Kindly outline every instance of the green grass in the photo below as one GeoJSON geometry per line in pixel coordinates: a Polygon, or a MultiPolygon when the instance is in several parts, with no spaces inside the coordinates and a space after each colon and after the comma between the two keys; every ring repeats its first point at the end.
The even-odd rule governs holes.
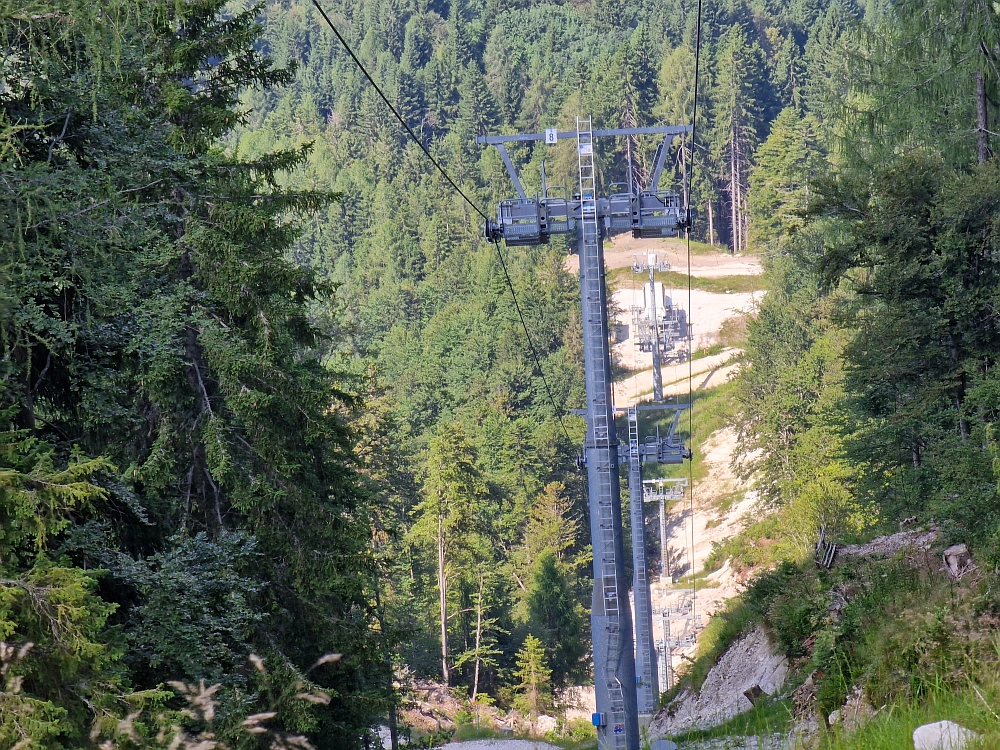
{"type": "MultiPolygon", "coordinates": [[[[729,254],[727,245],[714,245],[691,240],[691,249],[692,255],[710,255],[729,254]]],[[[685,251],[687,246],[686,240],[679,238],[665,238],[661,240],[664,251],[669,249],[685,251]]]]}
{"type": "Polygon", "coordinates": [[[717,588],[719,583],[708,580],[708,577],[713,571],[703,570],[696,574],[679,577],[672,587],[675,589],[683,589],[692,587],[697,591],[710,588],[717,588]]]}
{"type": "Polygon", "coordinates": [[[966,750],[983,750],[1000,747],[1000,721],[996,712],[1000,705],[1000,689],[995,679],[989,684],[957,691],[944,688],[934,691],[923,701],[885,707],[871,720],[854,733],[844,733],[835,728],[819,743],[820,750],[896,750],[912,746],[912,733],[918,726],[944,720],[953,721],[981,735],[980,741],[966,746],[966,750]]]}
{"type": "Polygon", "coordinates": [[[459,724],[456,728],[450,742],[491,739],[520,739],[534,741],[540,741],[569,750],[597,750],[597,740],[596,733],[590,725],[585,720],[577,720],[570,727],[570,737],[558,737],[546,736],[542,741],[538,738],[520,734],[510,735],[503,735],[487,727],[478,727],[466,724],[459,724]],[[592,735],[580,738],[582,734],[592,735]]]}
{"type": "MultiPolygon", "coordinates": [[[[757,275],[733,275],[714,278],[708,278],[696,276],[691,276],[691,285],[693,289],[719,294],[757,292],[764,288],[763,279],[757,275]]],[[[637,274],[627,267],[608,270],[608,283],[613,290],[629,289],[634,282],[636,289],[641,289],[641,285],[648,280],[648,274],[637,274]]],[[[687,288],[688,274],[675,271],[655,272],[655,279],[664,284],[665,289],[675,289],[674,300],[687,288]]]]}
{"type": "MultiPolygon", "coordinates": [[[[717,342],[708,347],[696,349],[692,357],[693,362],[703,358],[717,355],[722,353],[727,348],[726,345],[721,342],[717,342]]],[[[698,375],[694,376],[695,388],[698,384],[698,375]]],[[[702,380],[709,373],[702,373],[702,380]]]]}
{"type": "Polygon", "coordinates": [[[501,735],[489,728],[466,724],[458,724],[450,741],[455,742],[485,739],[490,739],[499,738],[501,735]]]}
{"type": "MultiPolygon", "coordinates": [[[[732,399],[735,383],[728,382],[704,391],[695,391],[693,412],[694,452],[692,471],[697,490],[697,482],[704,479],[708,472],[701,446],[714,432],[726,425],[732,413],[732,399]]],[[[644,472],[648,478],[688,476],[689,468],[686,463],[682,465],[665,466],[650,464],[645,467],[644,472]]],[[[653,434],[658,423],[661,434],[665,435],[674,415],[664,412],[665,416],[657,420],[648,416],[657,412],[644,412],[639,430],[644,434],[653,434]]],[[[692,445],[688,412],[681,414],[678,431],[688,447],[692,445]]],[[[687,402],[686,395],[678,399],[682,404],[687,402]]]]}

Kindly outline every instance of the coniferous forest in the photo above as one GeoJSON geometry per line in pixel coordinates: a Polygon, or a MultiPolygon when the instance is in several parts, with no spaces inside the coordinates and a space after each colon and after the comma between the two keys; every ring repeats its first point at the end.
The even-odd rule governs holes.
{"type": "MultiPolygon", "coordinates": [[[[481,220],[405,133],[309,1],[0,0],[0,748],[372,748],[406,703],[406,684],[431,679],[477,705],[538,715],[562,688],[589,683],[591,566],[585,475],[575,465],[583,439],[584,378],[578,279],[564,267],[569,244],[497,248],[481,238],[481,220]]],[[[772,586],[743,600],[789,644],[825,632],[812,668],[842,681],[822,694],[832,709],[874,661],[903,651],[851,646],[860,630],[828,632],[809,554],[819,528],[853,542],[895,529],[902,518],[937,524],[944,540],[967,542],[980,567],[975,617],[996,617],[1000,535],[1000,381],[995,373],[1000,334],[1000,135],[1000,12],[988,1],[704,0],[702,6],[697,140],[663,175],[678,191],[687,172],[698,242],[762,258],[766,295],[750,319],[726,415],[738,434],[737,473],[759,496],[753,520],[712,554],[772,586]],[[776,574],[808,609],[791,611],[774,588],[776,574]]],[[[484,213],[514,192],[497,151],[475,144],[476,135],[575,128],[576,115],[592,115],[597,128],[689,123],[693,114],[698,4],[690,0],[327,0],[323,7],[424,145],[484,213]]],[[[540,189],[542,161],[551,186],[576,184],[576,152],[570,143],[510,148],[530,193],[540,189]]],[[[642,135],[605,146],[599,166],[602,184],[649,176],[656,141],[642,135]]],[[[919,700],[925,694],[883,679],[884,700],[919,700]]],[[[931,663],[921,655],[892,666],[898,676],[931,663]]]]}

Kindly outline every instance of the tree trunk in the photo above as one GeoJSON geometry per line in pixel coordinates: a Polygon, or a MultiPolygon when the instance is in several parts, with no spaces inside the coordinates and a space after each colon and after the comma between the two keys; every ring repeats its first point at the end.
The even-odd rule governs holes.
{"type": "Polygon", "coordinates": [[[747,250],[747,225],[745,193],[743,184],[744,168],[745,164],[739,160],[737,162],[737,188],[738,192],[737,211],[739,222],[739,239],[738,252],[742,254],[747,250]]]}
{"type": "Polygon", "coordinates": [[[737,198],[738,194],[736,180],[736,159],[735,144],[731,144],[729,151],[730,155],[730,189],[731,234],[730,253],[737,253],[738,235],[739,230],[738,225],[737,198]]]}
{"type": "Polygon", "coordinates": [[[443,519],[439,514],[437,539],[438,545],[438,577],[441,632],[442,675],[444,686],[449,686],[448,647],[447,629],[446,576],[445,553],[445,544],[443,524],[443,519]]]}
{"type": "Polygon", "coordinates": [[[713,206],[710,199],[707,203],[707,209],[709,224],[709,244],[716,245],[714,229],[714,221],[713,206]]]}
{"type": "Polygon", "coordinates": [[[386,632],[385,613],[382,603],[378,576],[376,576],[373,587],[375,599],[377,616],[382,636],[384,653],[387,657],[387,668],[386,680],[387,693],[390,699],[388,711],[388,726],[390,738],[390,750],[399,750],[398,722],[396,698],[396,694],[393,684],[393,669],[389,655],[390,651],[386,643],[385,636],[386,632]]]}
{"type": "Polygon", "coordinates": [[[481,571],[479,574],[479,590],[477,602],[476,614],[477,618],[475,636],[475,648],[474,677],[471,698],[474,703],[477,696],[481,661],[480,655],[483,607],[482,603],[484,583],[484,578],[481,571]]]}
{"type": "Polygon", "coordinates": [[[985,164],[989,156],[987,101],[985,81],[982,70],[977,70],[976,75],[976,100],[977,122],[978,146],[978,163],[981,165],[985,164]]]}

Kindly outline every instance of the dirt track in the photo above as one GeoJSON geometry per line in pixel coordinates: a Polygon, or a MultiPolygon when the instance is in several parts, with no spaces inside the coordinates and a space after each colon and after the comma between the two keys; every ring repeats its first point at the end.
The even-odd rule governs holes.
{"type": "MultiPolygon", "coordinates": [[[[650,253],[657,253],[661,258],[665,255],[673,270],[682,273],[686,273],[687,267],[686,245],[682,239],[636,239],[626,235],[620,235],[605,245],[605,265],[608,270],[630,266],[637,255],[644,259],[650,253]]],[[[756,275],[762,272],[761,264],[755,256],[741,256],[722,251],[717,253],[698,252],[691,255],[691,275],[695,277],[710,278],[738,275],[756,275]]],[[[579,270],[579,258],[575,254],[567,257],[566,268],[577,274],[579,270]]]]}

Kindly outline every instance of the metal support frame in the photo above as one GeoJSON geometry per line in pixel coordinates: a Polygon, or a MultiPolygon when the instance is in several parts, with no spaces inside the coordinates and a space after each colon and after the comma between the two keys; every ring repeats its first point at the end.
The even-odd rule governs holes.
{"type": "MultiPolygon", "coordinates": [[[[671,140],[692,130],[689,126],[654,126],[639,128],[628,128],[588,131],[591,148],[595,137],[652,134],[664,136],[655,159],[656,165],[647,188],[636,193],[630,183],[626,192],[608,197],[593,196],[599,225],[603,224],[604,235],[630,230],[635,237],[674,237],[686,220],[686,214],[676,193],[659,190],[659,184],[671,140]]],[[[493,242],[502,239],[513,245],[544,244],[554,234],[567,234],[575,231],[581,219],[584,200],[581,196],[552,198],[544,188],[540,196],[528,197],[505,145],[519,142],[528,143],[547,139],[545,133],[476,137],[476,143],[496,146],[520,198],[501,202],[496,221],[488,220],[484,228],[484,235],[493,242]]],[[[579,139],[579,133],[567,132],[552,133],[559,139],[579,139]]]]}
{"type": "Polygon", "coordinates": [[[631,616],[627,599],[628,583],[625,576],[618,469],[618,448],[612,399],[612,383],[602,239],[596,202],[596,175],[590,119],[577,118],[578,166],[581,203],[579,245],[585,369],[588,419],[585,452],[590,497],[594,584],[591,618],[592,622],[597,714],[606,714],[606,725],[598,727],[599,746],[604,750],[639,750],[639,736],[631,616]]]}
{"type": "Polygon", "coordinates": [[[669,560],[669,552],[667,540],[666,511],[666,502],[683,499],[685,490],[688,485],[688,478],[660,478],[656,479],[643,480],[643,503],[656,502],[658,506],[661,564],[660,562],[661,575],[671,575],[669,560]]]}
{"type": "Polygon", "coordinates": [[[663,400],[662,370],[663,361],[682,361],[685,356],[684,348],[677,349],[677,343],[682,340],[682,332],[685,328],[686,314],[665,301],[662,315],[658,308],[658,299],[655,276],[655,271],[667,271],[671,268],[668,262],[658,260],[656,254],[649,254],[643,263],[637,255],[631,267],[634,273],[649,273],[648,287],[644,285],[644,301],[648,290],[649,305],[632,306],[632,338],[635,346],[642,352],[652,353],[653,371],[653,400],[659,402],[663,400]]]}
{"type": "Polygon", "coordinates": [[[629,444],[628,449],[628,478],[633,559],[633,591],[635,618],[637,693],[637,707],[640,715],[653,715],[658,708],[660,691],[656,665],[655,645],[653,641],[652,603],[648,573],[648,558],[645,533],[644,488],[642,477],[642,453],[640,449],[637,409],[631,407],[628,411],[629,444]]]}
{"type": "MultiPolygon", "coordinates": [[[[625,576],[619,467],[621,447],[616,434],[603,251],[603,239],[611,233],[631,230],[635,236],[675,236],[682,217],[679,195],[657,190],[664,156],[657,156],[658,167],[647,191],[598,196],[594,146],[594,137],[654,134],[665,136],[661,149],[665,153],[674,137],[691,131],[690,126],[679,126],[593,130],[590,118],[577,118],[577,132],[556,132],[556,138],[577,140],[579,194],[571,198],[550,196],[546,187],[540,197],[528,198],[505,147],[506,143],[550,140],[542,133],[477,137],[476,142],[497,147],[520,197],[500,202],[496,222],[488,221],[483,232],[490,241],[502,239],[509,245],[536,245],[548,242],[551,235],[576,233],[579,253],[587,409],[587,430],[581,467],[585,465],[588,477],[594,584],[591,614],[596,702],[594,718],[600,750],[639,750],[640,741],[632,615],[627,596],[629,583],[625,576]]],[[[691,455],[675,435],[681,406],[665,439],[657,435],[639,443],[637,433],[627,449],[639,464],[645,459],[678,464],[691,455]]],[[[637,596],[644,601],[649,648],[652,653],[652,613],[647,580],[645,588],[637,585],[637,596]]],[[[641,472],[633,484],[638,499],[634,504],[643,518],[641,472]]],[[[658,700],[655,672],[643,681],[658,700]]],[[[636,568],[646,572],[644,538],[641,564],[636,568]]],[[[654,666],[655,654],[647,661],[654,666]]]]}

